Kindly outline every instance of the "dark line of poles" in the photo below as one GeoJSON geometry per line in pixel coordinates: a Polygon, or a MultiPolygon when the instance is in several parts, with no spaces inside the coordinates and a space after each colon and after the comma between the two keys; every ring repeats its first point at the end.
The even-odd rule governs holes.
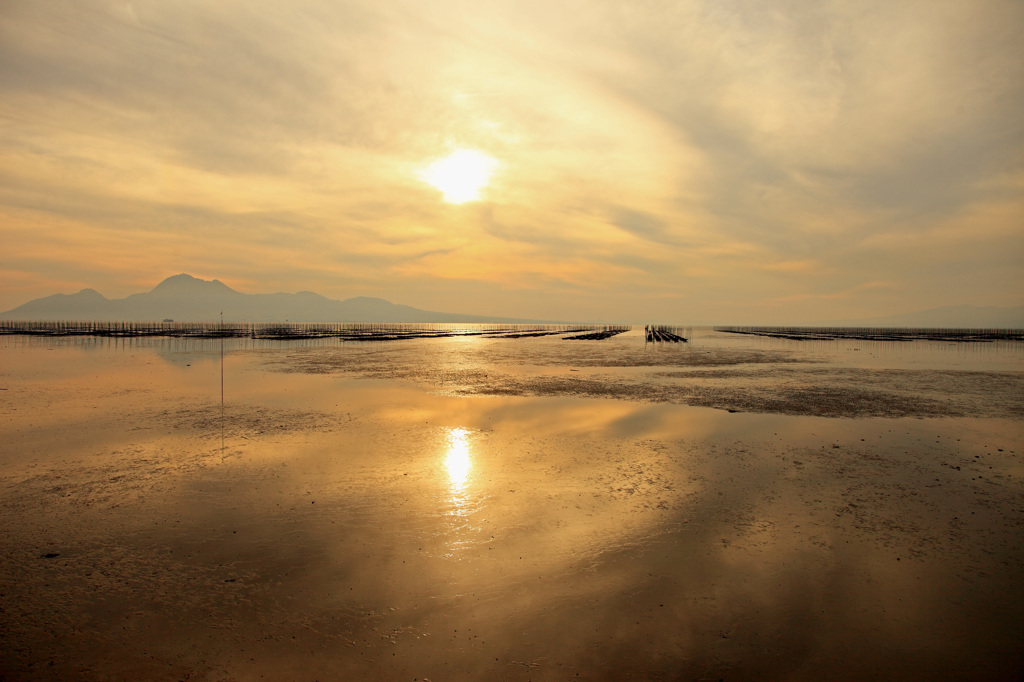
{"type": "Polygon", "coordinates": [[[592,331],[579,335],[563,337],[563,340],[603,340],[611,337],[631,330],[631,326],[615,325],[617,326],[604,326],[595,329],[591,328],[592,331]]]}
{"type": "Polygon", "coordinates": [[[661,325],[657,326],[653,325],[645,325],[645,341],[653,343],[660,342],[685,343],[689,340],[680,334],[681,329],[677,327],[672,327],[661,325]]]}
{"type": "Polygon", "coordinates": [[[877,341],[902,341],[925,340],[961,342],[1018,341],[1024,340],[1024,330],[1011,329],[930,328],[809,327],[725,326],[714,328],[720,332],[753,335],[792,340],[826,340],[849,339],[877,341]]]}
{"type": "Polygon", "coordinates": [[[592,331],[599,328],[592,325],[557,325],[483,324],[464,325],[447,323],[265,323],[177,322],[15,321],[0,321],[0,335],[9,334],[44,336],[85,336],[127,338],[153,337],[196,338],[241,338],[286,340],[297,339],[335,338],[346,340],[390,340],[460,336],[482,336],[502,338],[516,338],[592,331]]]}

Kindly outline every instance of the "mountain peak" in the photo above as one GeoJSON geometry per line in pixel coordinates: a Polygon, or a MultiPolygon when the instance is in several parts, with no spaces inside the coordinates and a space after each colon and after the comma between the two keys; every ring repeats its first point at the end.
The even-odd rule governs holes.
{"type": "Polygon", "coordinates": [[[185,273],[181,273],[167,278],[154,287],[150,293],[164,295],[194,294],[201,293],[208,295],[213,294],[233,294],[238,293],[218,280],[204,280],[185,273]]]}

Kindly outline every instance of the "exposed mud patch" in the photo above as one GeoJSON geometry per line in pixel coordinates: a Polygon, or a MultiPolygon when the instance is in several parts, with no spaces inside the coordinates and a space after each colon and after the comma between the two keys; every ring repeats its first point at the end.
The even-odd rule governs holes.
{"type": "Polygon", "coordinates": [[[287,372],[352,374],[368,378],[409,380],[454,395],[598,397],[647,402],[683,404],[735,411],[830,417],[921,417],[966,416],[1019,418],[1024,416],[1024,373],[901,369],[887,370],[825,366],[811,357],[779,352],[721,349],[688,351],[652,356],[625,353],[620,349],[572,356],[573,366],[587,371],[564,370],[554,375],[546,370],[559,356],[541,346],[487,365],[479,363],[498,359],[497,351],[471,351],[435,366],[415,362],[416,357],[404,353],[296,352],[273,359],[272,368],[287,372]],[[532,372],[520,372],[516,367],[525,365],[537,368],[532,372]],[[671,371],[666,368],[686,366],[693,369],[671,371]]]}
{"type": "Polygon", "coordinates": [[[451,364],[491,369],[520,366],[557,367],[723,367],[727,366],[818,362],[813,357],[786,350],[733,349],[725,348],[709,350],[684,345],[646,350],[642,345],[587,344],[585,351],[571,353],[550,344],[501,345],[499,339],[497,344],[461,347],[451,356],[452,350],[422,345],[400,347],[396,345],[362,351],[351,347],[335,348],[304,348],[266,354],[268,364],[280,370],[314,373],[354,372],[379,378],[420,377],[428,365],[435,369],[451,364]]]}
{"type": "Polygon", "coordinates": [[[927,370],[881,370],[857,368],[775,367],[768,369],[711,370],[696,372],[661,372],[658,376],[696,387],[700,397],[685,403],[747,411],[837,417],[927,417],[958,416],[1019,418],[1024,415],[1024,373],[927,370]]]}

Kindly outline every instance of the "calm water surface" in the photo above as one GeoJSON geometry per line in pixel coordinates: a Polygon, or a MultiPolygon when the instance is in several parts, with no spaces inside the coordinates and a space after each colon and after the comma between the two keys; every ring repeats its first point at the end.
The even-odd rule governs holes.
{"type": "Polygon", "coordinates": [[[695,328],[687,345],[645,345],[638,330],[599,342],[562,341],[558,336],[507,340],[475,337],[375,343],[0,338],[0,631],[4,632],[0,671],[11,679],[568,679],[1004,679],[1023,664],[1024,468],[1021,463],[1024,355],[1020,344],[806,342],[740,337],[695,328]]]}

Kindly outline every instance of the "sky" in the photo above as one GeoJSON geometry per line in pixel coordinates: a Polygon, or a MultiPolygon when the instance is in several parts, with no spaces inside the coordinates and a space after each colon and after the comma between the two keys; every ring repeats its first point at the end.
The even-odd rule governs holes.
{"type": "Polygon", "coordinates": [[[313,291],[335,299],[370,295],[429,310],[547,319],[709,324],[796,324],[897,314],[950,305],[1024,305],[1024,3],[1019,0],[842,0],[503,1],[259,0],[0,0],[0,311],[46,295],[94,288],[111,299],[146,290],[182,271],[248,293],[313,291]]]}

